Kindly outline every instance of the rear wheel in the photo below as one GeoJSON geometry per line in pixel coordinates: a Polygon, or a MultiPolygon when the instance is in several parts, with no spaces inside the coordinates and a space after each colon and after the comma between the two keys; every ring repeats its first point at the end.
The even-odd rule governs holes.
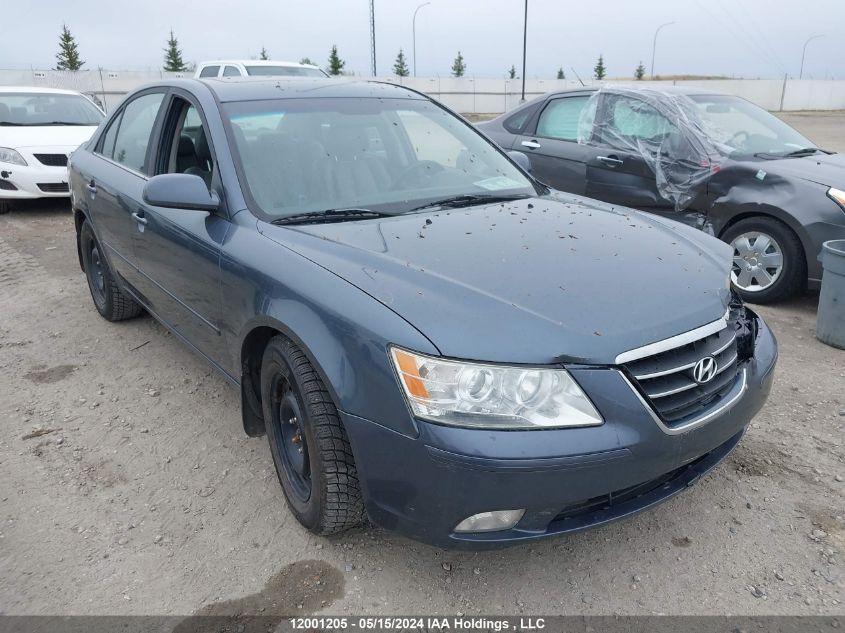
{"type": "Polygon", "coordinates": [[[8,200],[4,200],[0,199],[0,215],[2,215],[8,213],[11,209],[11,202],[8,200]]]}
{"type": "Polygon", "coordinates": [[[303,352],[290,340],[280,335],[271,339],[264,353],[261,372],[261,388],[263,412],[268,439],[277,474],[289,506],[299,522],[313,532],[323,535],[337,533],[361,524],[364,513],[357,472],[350,444],[330,394],[303,352]]]}
{"type": "Polygon", "coordinates": [[[722,235],[722,239],[733,247],[733,262],[731,276],[733,285],[745,301],[761,304],[780,301],[791,297],[805,287],[807,277],[805,255],[799,239],[789,227],[774,218],[760,216],[744,219],[730,226],[722,235]]]}
{"type": "Polygon", "coordinates": [[[96,308],[102,317],[110,321],[118,321],[128,319],[139,315],[142,311],[142,307],[132,298],[121,290],[116,281],[103,254],[102,249],[89,223],[85,220],[80,229],[80,245],[84,269],[90,292],[96,308]]]}

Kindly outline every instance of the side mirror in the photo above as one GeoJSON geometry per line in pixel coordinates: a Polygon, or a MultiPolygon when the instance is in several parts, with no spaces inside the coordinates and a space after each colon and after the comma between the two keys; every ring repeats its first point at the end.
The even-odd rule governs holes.
{"type": "Polygon", "coordinates": [[[518,151],[508,151],[507,154],[514,162],[527,172],[531,173],[531,164],[530,159],[527,155],[522,152],[518,151]]]}
{"type": "Polygon", "coordinates": [[[150,178],[144,187],[142,195],[144,202],[150,205],[168,208],[204,211],[210,212],[219,209],[220,201],[218,195],[209,189],[205,182],[200,176],[189,174],[177,173],[179,174],[162,174],[150,178]]]}

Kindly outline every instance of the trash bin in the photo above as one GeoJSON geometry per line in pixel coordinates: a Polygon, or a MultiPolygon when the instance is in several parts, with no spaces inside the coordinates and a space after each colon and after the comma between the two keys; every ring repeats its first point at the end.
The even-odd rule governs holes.
{"type": "Polygon", "coordinates": [[[827,344],[845,350],[845,239],[827,241],[823,245],[819,259],[822,263],[824,272],[822,282],[817,316],[816,337],[821,341],[827,344]]]}

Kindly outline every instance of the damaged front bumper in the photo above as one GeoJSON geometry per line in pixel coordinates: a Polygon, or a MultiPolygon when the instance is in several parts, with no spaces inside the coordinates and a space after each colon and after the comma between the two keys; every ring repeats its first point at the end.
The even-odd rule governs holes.
{"type": "Polygon", "coordinates": [[[600,427],[548,430],[500,431],[457,428],[417,421],[420,436],[411,439],[361,417],[341,414],[355,453],[369,517],[375,523],[416,539],[445,547],[484,548],[534,540],[600,525],[649,508],[681,492],[722,460],[736,446],[749,422],[764,404],[770,390],[777,353],[776,340],[764,322],[748,310],[748,322],[752,324],[750,357],[742,360],[736,376],[742,392],[726,406],[713,405],[717,412],[702,423],[680,431],[672,429],[643,397],[622,367],[567,367],[606,420],[600,427]],[[523,516],[513,528],[494,532],[457,533],[454,527],[468,517],[485,511],[525,509],[523,516]]]}

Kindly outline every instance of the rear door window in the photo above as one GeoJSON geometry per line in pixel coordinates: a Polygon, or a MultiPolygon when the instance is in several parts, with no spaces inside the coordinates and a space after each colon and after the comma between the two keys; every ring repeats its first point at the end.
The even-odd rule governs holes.
{"type": "Polygon", "coordinates": [[[219,65],[213,65],[211,66],[206,66],[201,70],[200,75],[201,78],[212,77],[217,77],[220,67],[219,65]]]}
{"type": "Polygon", "coordinates": [[[551,100],[540,115],[537,127],[537,136],[568,141],[577,141],[580,117],[589,99],[589,95],[581,95],[579,96],[564,97],[551,100]]]}
{"type": "Polygon", "coordinates": [[[224,67],[223,74],[224,77],[235,76],[241,76],[241,73],[237,67],[228,65],[224,67]]]}

